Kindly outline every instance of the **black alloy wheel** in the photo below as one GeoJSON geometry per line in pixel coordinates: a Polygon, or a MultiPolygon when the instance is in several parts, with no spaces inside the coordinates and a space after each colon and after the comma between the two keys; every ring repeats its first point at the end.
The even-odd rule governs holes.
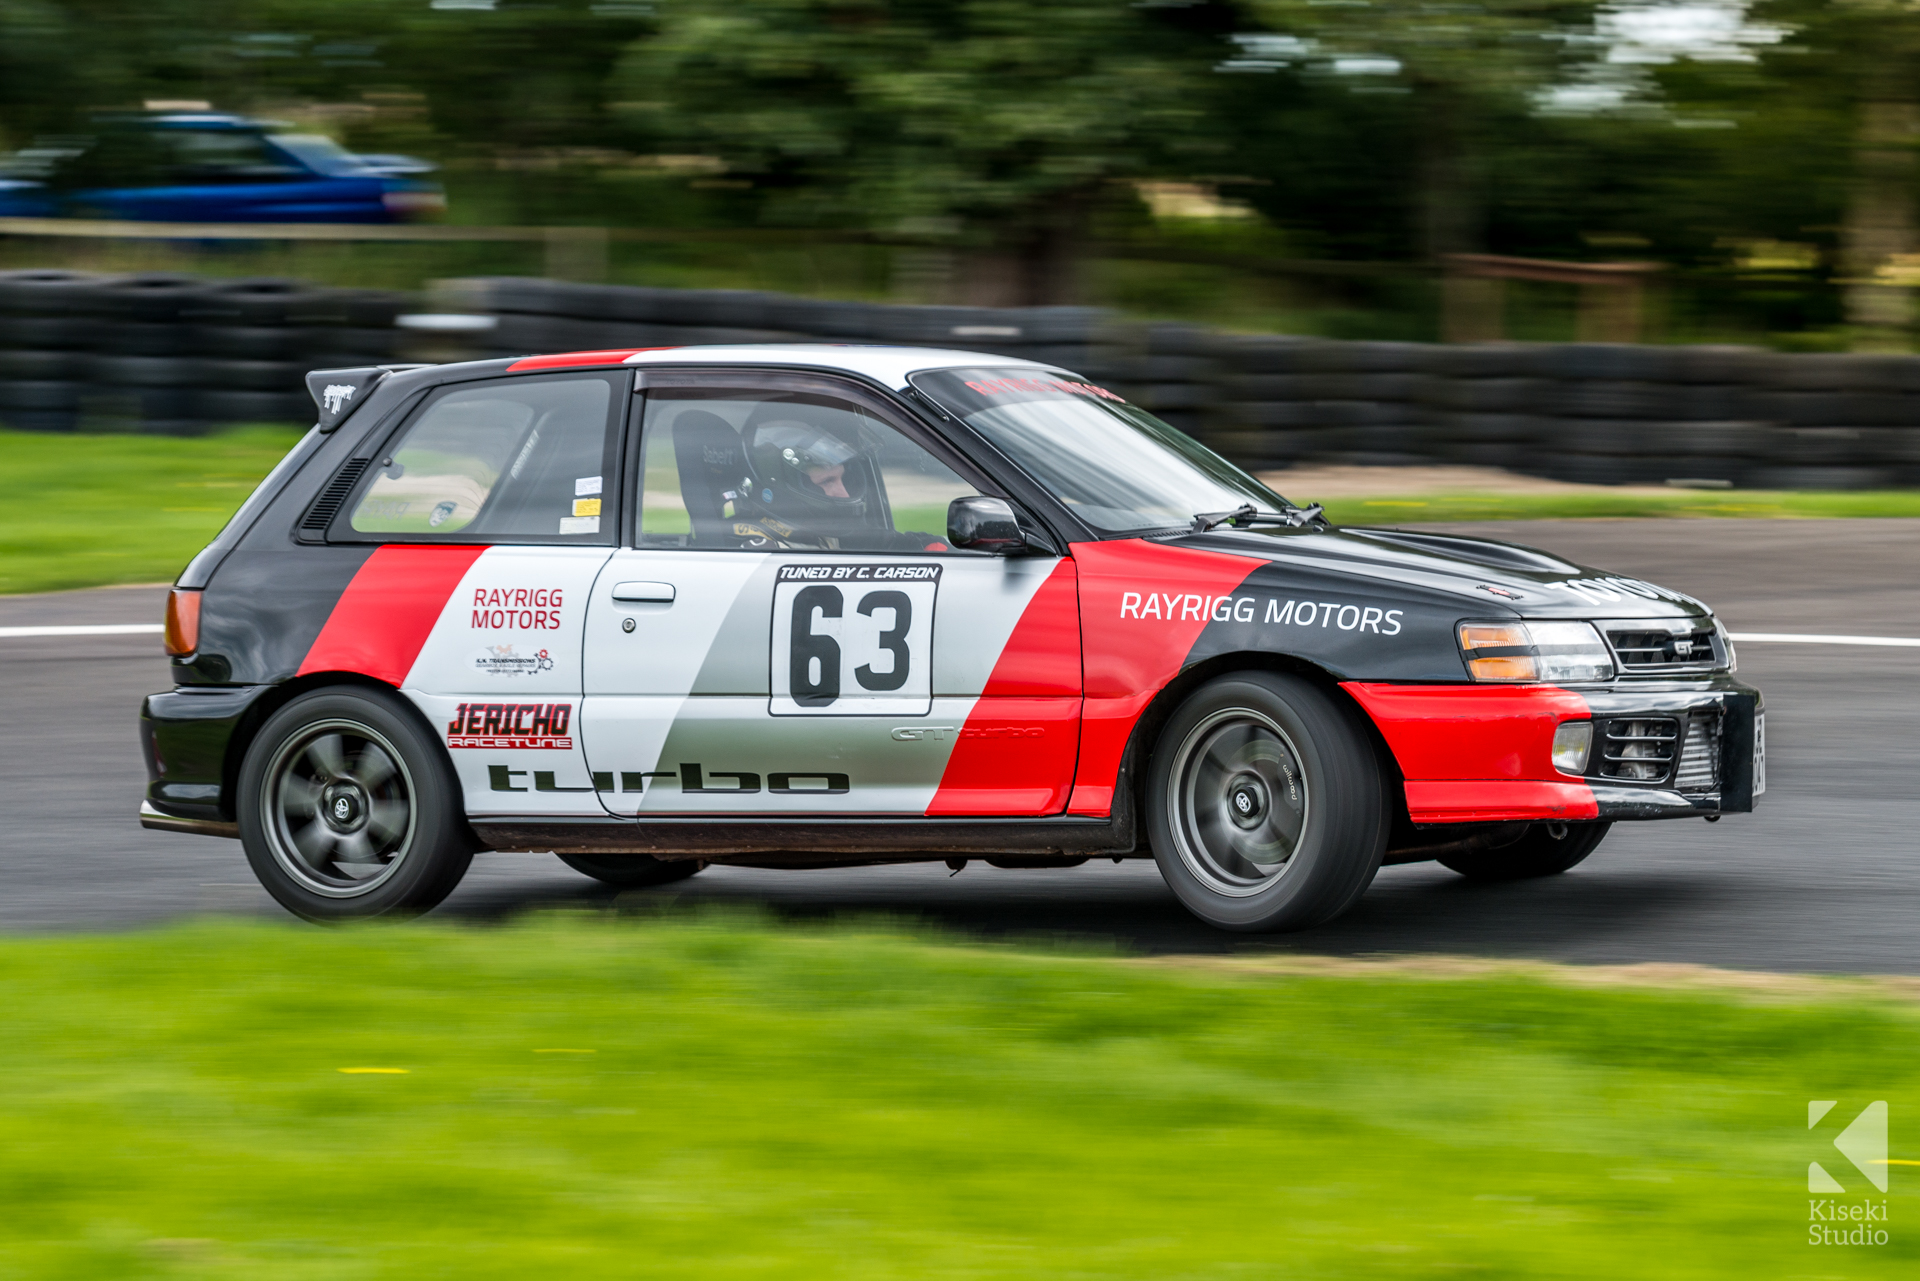
{"type": "Polygon", "coordinates": [[[1598,845],[1612,826],[1606,821],[1572,823],[1537,823],[1530,826],[1516,841],[1496,848],[1449,855],[1438,860],[1442,865],[1470,879],[1481,881],[1506,881],[1562,874],[1585,859],[1598,845]]]}
{"type": "Polygon", "coordinates": [[[237,808],[241,837],[249,862],[268,893],[296,915],[318,922],[423,912],[442,901],[464,875],[474,850],[457,781],[443,749],[400,696],[358,687],[334,687],[298,696],[270,718],[250,745],[242,765],[237,808]]]}
{"type": "Polygon", "coordinates": [[[1387,786],[1373,748],[1353,709],[1304,679],[1266,671],[1220,677],[1197,690],[1181,705],[1160,735],[1147,774],[1146,815],[1154,856],[1169,886],[1191,912],[1218,927],[1243,931],[1297,930],[1321,923],[1347,911],[1367,889],[1380,864],[1390,827],[1387,786]]]}

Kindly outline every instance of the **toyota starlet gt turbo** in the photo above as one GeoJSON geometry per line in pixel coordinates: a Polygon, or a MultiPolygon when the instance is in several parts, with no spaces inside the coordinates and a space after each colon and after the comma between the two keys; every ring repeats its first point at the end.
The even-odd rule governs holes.
{"type": "Polygon", "coordinates": [[[1738,680],[1726,630],[1690,596],[1507,543],[1390,529],[1337,528],[1108,390],[1062,369],[974,352],[801,344],[592,352],[435,366],[323,370],[308,377],[320,419],[177,580],[166,610],[174,686],[143,703],[147,827],[237,837],[259,880],[290,911],[317,920],[424,911],[452,891],[477,851],[546,851],[611,886],[659,885],[717,863],[790,868],[920,861],[1030,867],[1152,857],[1175,895],[1201,919],[1234,930],[1301,929],[1350,908],[1382,865],[1435,859],[1470,878],[1500,879],[1561,873],[1591,853],[1615,822],[1747,813],[1765,786],[1762,698],[1738,680]]]}

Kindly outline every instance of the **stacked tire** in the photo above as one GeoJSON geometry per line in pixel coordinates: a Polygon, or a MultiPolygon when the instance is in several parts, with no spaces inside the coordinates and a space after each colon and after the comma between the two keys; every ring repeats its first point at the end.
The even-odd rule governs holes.
{"type": "Polygon", "coordinates": [[[312,421],[313,407],[304,382],[305,372],[323,363],[315,358],[321,344],[313,330],[323,293],[301,282],[274,278],[245,278],[209,283],[199,307],[193,337],[199,359],[193,403],[197,418],[211,425],[312,421]]]}
{"type": "Polygon", "coordinates": [[[1329,344],[1312,339],[1265,335],[1237,338],[1221,346],[1222,392],[1214,430],[1206,440],[1216,451],[1245,468],[1256,471],[1283,468],[1314,456],[1331,447],[1331,437],[1320,423],[1314,407],[1312,371],[1320,365],[1320,350],[1329,344]]]}
{"type": "Polygon", "coordinates": [[[1764,464],[1751,470],[1744,479],[1756,487],[1786,489],[1864,489],[1920,480],[1920,439],[1914,432],[1920,421],[1920,358],[1861,354],[1811,354],[1776,358],[1766,365],[1753,399],[1773,425],[1764,464]]]}
{"type": "Polygon", "coordinates": [[[208,291],[204,282],[192,277],[149,272],[101,282],[92,289],[91,350],[86,364],[87,384],[82,396],[83,424],[90,430],[143,431],[176,435],[195,434],[205,426],[195,404],[195,387],[200,375],[193,324],[208,291]]]}
{"type": "Polygon", "coordinates": [[[1250,338],[1237,341],[1227,352],[1217,449],[1250,469],[1280,467],[1308,460],[1368,465],[1406,465],[1432,461],[1435,421],[1431,374],[1439,349],[1417,344],[1379,341],[1354,342],[1277,338],[1250,338]]]}
{"type": "Polygon", "coordinates": [[[75,430],[80,418],[80,401],[88,379],[88,349],[92,328],[93,294],[106,278],[90,273],[56,270],[23,270],[0,273],[0,425],[16,430],[58,432],[75,430]]]}

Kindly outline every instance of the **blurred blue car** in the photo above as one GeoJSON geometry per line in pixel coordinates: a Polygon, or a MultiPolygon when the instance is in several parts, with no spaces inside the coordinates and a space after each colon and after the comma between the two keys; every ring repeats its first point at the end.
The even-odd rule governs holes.
{"type": "Polygon", "coordinates": [[[108,117],[95,121],[95,132],[86,137],[48,140],[0,161],[0,217],[65,217],[174,222],[387,223],[437,213],[446,207],[441,186],[424,178],[434,166],[404,156],[358,156],[322,136],[283,132],[279,126],[224,113],[196,112],[108,117]]]}

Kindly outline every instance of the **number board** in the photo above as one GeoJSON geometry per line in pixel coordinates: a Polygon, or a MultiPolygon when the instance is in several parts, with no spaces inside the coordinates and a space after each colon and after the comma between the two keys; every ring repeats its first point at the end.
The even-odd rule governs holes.
{"type": "Polygon", "coordinates": [[[792,564],[780,566],[775,584],[771,640],[771,715],[927,715],[931,710],[931,647],[935,602],[942,566],[925,562],[872,564],[792,564]]]}

